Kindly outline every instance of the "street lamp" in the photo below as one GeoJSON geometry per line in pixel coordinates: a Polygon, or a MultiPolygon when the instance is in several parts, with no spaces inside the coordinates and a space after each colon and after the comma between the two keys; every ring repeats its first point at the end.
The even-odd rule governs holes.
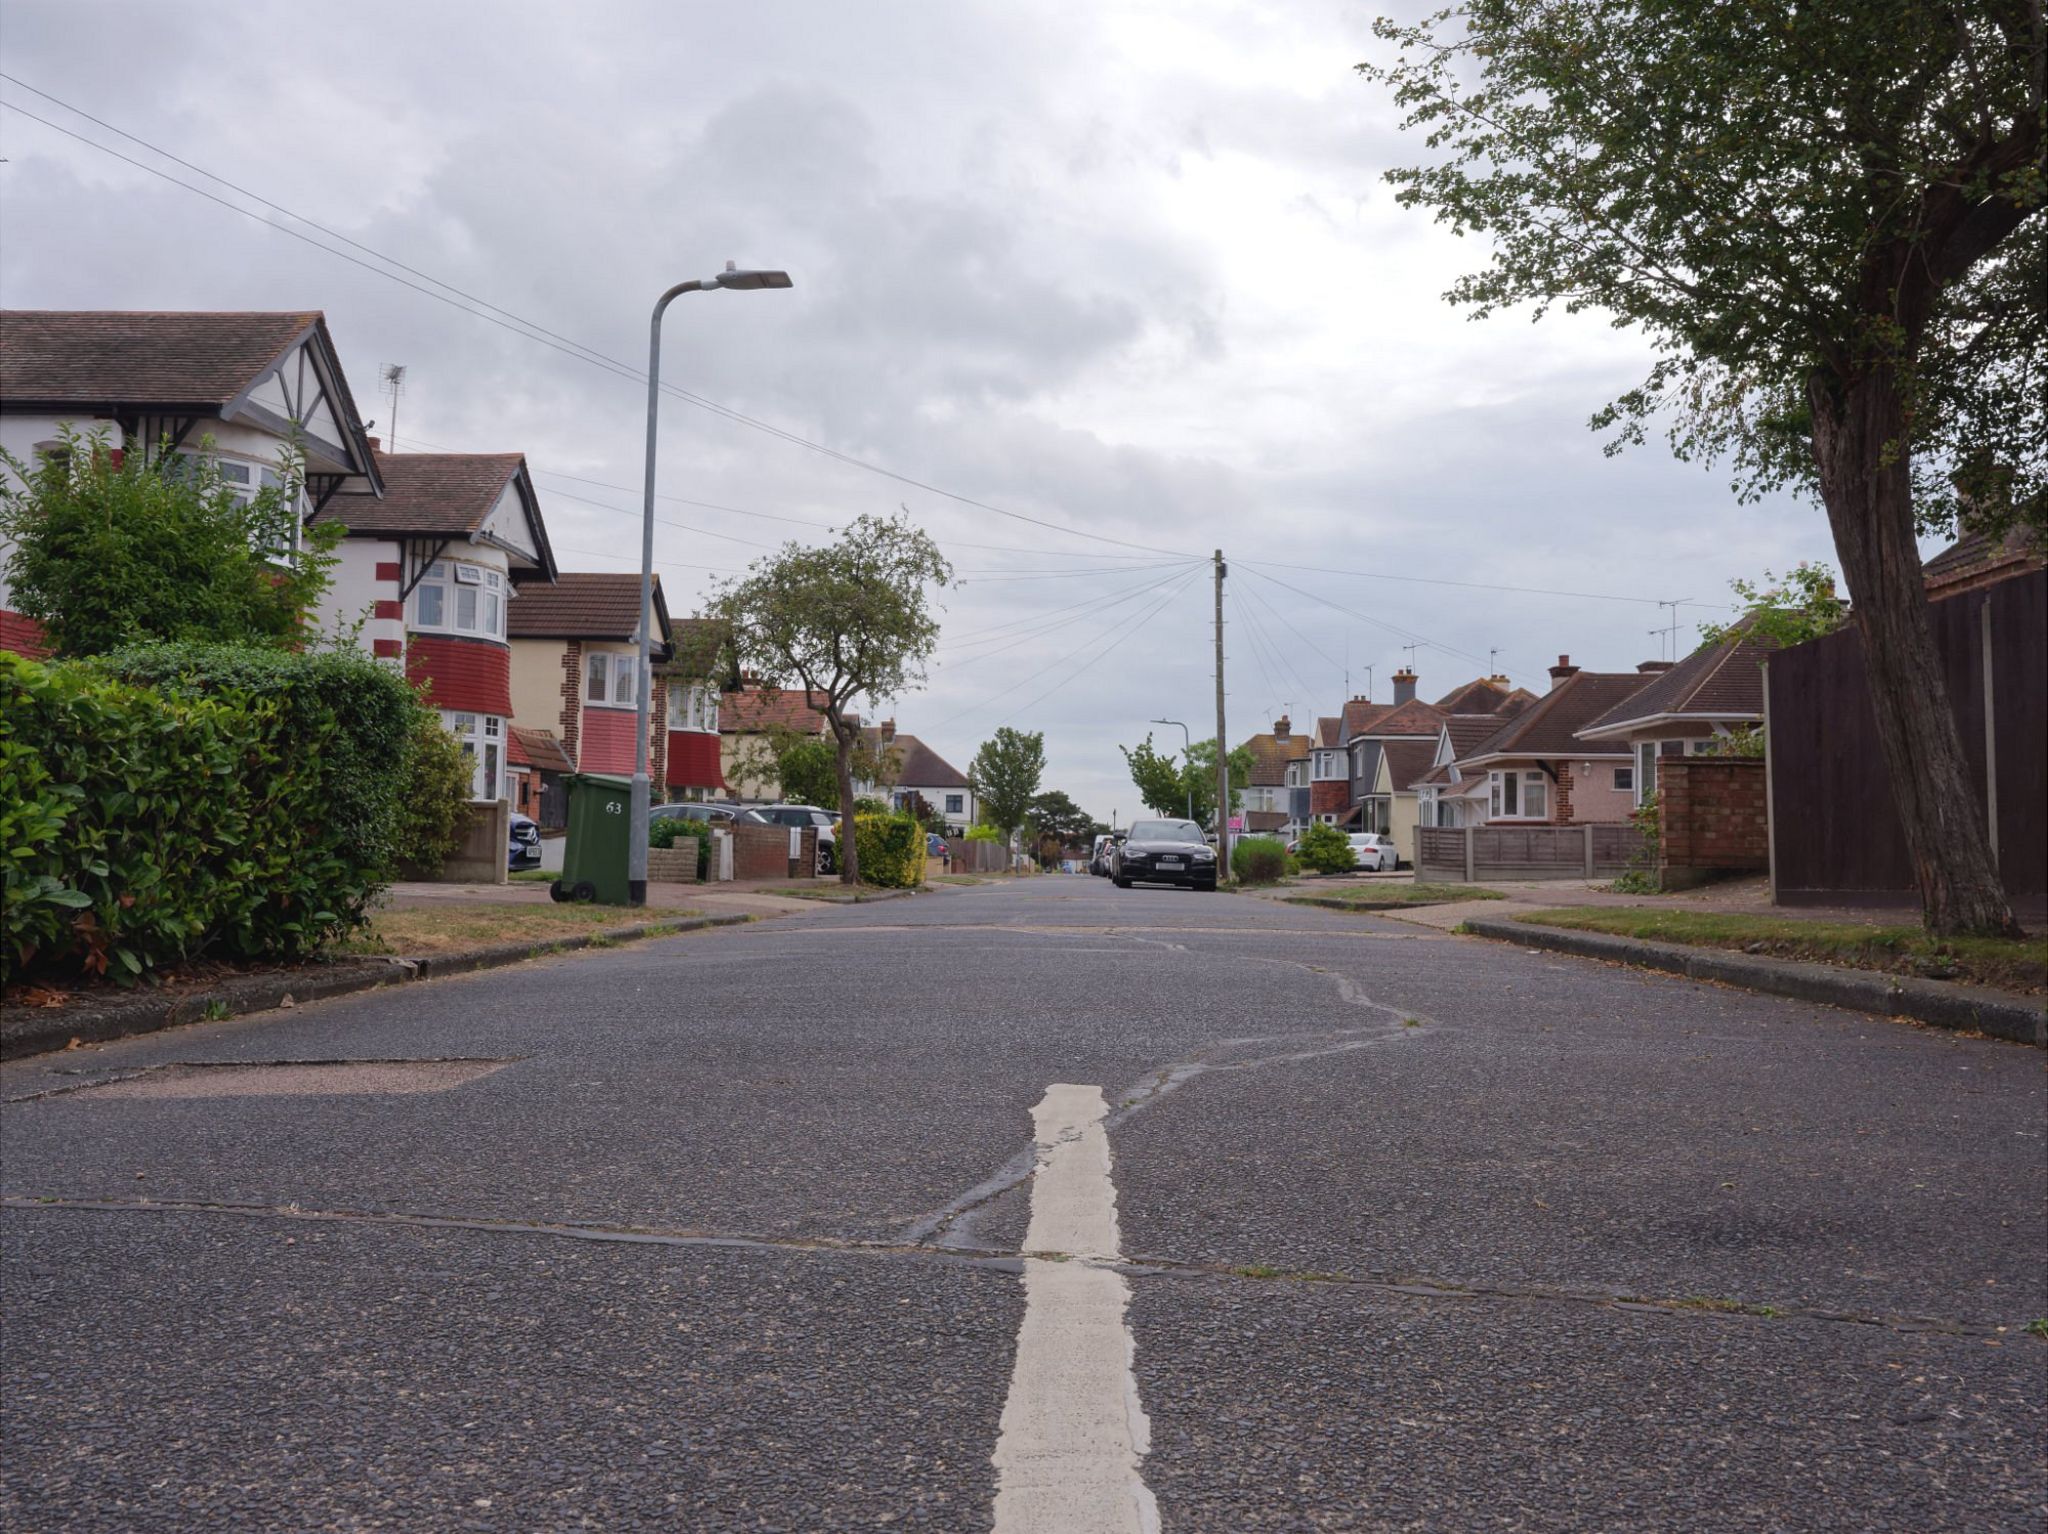
{"type": "Polygon", "coordinates": [[[667,306],[682,293],[720,289],[745,290],[792,287],[788,273],[777,270],[739,270],[728,260],[724,271],[711,278],[687,281],[669,288],[656,302],[651,316],[643,523],[635,749],[630,798],[629,902],[638,907],[646,902],[650,789],[649,774],[652,678],[651,671],[652,591],[656,461],[662,319],[667,306]]]}
{"type": "Polygon", "coordinates": [[[1182,728],[1184,736],[1184,759],[1183,778],[1188,790],[1188,820],[1194,821],[1192,806],[1192,782],[1187,776],[1187,765],[1191,763],[1191,738],[1186,724],[1180,721],[1167,719],[1154,719],[1147,722],[1165,725],[1175,725],[1182,728]]]}

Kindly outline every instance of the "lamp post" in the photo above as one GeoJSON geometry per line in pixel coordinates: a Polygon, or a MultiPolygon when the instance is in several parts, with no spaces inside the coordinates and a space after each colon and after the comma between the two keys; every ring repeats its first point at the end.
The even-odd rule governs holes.
{"type": "Polygon", "coordinates": [[[1191,764],[1191,737],[1187,726],[1184,722],[1167,719],[1154,719],[1147,722],[1165,725],[1175,725],[1182,728],[1184,736],[1184,758],[1183,779],[1188,788],[1188,819],[1192,822],[1194,818],[1192,810],[1192,786],[1187,777],[1186,767],[1191,764]]]}
{"type": "Polygon", "coordinates": [[[652,596],[656,458],[662,321],[667,306],[682,293],[722,289],[745,290],[792,287],[788,273],[777,270],[739,270],[728,260],[724,271],[711,278],[686,281],[669,288],[655,303],[651,316],[643,518],[635,750],[630,799],[629,902],[637,907],[645,904],[647,879],[650,787],[649,774],[652,678],[651,665],[653,611],[652,596]]]}

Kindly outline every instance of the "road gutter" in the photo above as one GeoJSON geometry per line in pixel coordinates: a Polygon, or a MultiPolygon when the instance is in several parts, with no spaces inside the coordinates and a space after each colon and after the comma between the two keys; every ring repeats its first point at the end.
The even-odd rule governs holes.
{"type": "Polygon", "coordinates": [[[1748,990],[1966,1032],[1976,1032],[2035,1047],[2048,1047],[2048,1009],[2024,999],[1986,989],[1726,950],[1665,943],[1484,917],[1467,917],[1462,932],[1525,947],[1624,964],[1740,987],[1748,990]]]}
{"type": "Polygon", "coordinates": [[[8,1007],[0,1010],[0,1061],[64,1050],[71,1042],[98,1043],[206,1021],[218,1021],[388,986],[476,972],[578,950],[749,922],[751,915],[676,918],[437,955],[410,957],[347,959],[293,970],[227,977],[214,987],[172,996],[131,992],[108,998],[107,1005],[51,1008],[8,1007]]]}

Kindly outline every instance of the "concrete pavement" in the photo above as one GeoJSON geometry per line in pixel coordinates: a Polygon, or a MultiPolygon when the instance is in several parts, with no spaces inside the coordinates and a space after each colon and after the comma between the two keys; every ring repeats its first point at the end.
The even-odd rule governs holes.
{"type": "Polygon", "coordinates": [[[1101,1089],[1127,1306],[1132,1406],[1150,1422],[1136,1472],[1165,1529],[2030,1528],[2047,1509],[2048,1344],[2023,1328],[2048,1312],[2044,1090],[2036,1052],[1373,920],[1243,899],[1050,877],[666,939],[0,1067],[7,1428],[0,1516],[18,1528],[992,1528],[999,1441],[1024,1327],[1036,1108],[1056,1083],[1101,1089]],[[194,1093],[230,1061],[506,1061],[388,1091],[194,1093]],[[140,1072],[153,1096],[77,1090],[140,1072]]]}

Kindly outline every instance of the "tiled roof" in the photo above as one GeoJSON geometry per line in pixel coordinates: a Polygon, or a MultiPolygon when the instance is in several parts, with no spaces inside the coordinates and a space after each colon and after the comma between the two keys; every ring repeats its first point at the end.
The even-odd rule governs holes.
{"type": "Polygon", "coordinates": [[[892,753],[894,766],[893,784],[909,788],[967,789],[971,786],[968,778],[915,736],[897,732],[887,748],[892,753]]]}
{"type": "Polygon", "coordinates": [[[464,535],[476,531],[490,514],[507,485],[523,466],[522,454],[390,454],[377,451],[375,458],[386,488],[381,498],[355,494],[334,498],[315,520],[342,523],[355,532],[434,535],[464,535]]]}
{"type": "Polygon", "coordinates": [[[1496,756],[1568,756],[1586,751],[1586,745],[1577,739],[1578,730],[1640,689],[1646,680],[1641,674],[1578,671],[1562,680],[1534,704],[1509,721],[1459,760],[1480,759],[1496,756]]]}
{"type": "Polygon", "coordinates": [[[0,395],[18,407],[30,404],[224,405],[238,397],[304,330],[324,323],[320,312],[161,312],[0,310],[0,395]]]}
{"type": "Polygon", "coordinates": [[[1326,716],[1317,719],[1315,736],[1317,745],[1324,748],[1334,748],[1342,744],[1342,719],[1335,717],[1326,716]]]}
{"type": "Polygon", "coordinates": [[[1441,708],[1418,699],[1412,699],[1404,703],[1383,709],[1362,728],[1354,728],[1351,733],[1354,738],[1360,735],[1371,737],[1396,736],[1435,736],[1446,716],[1441,708]]]}
{"type": "Polygon", "coordinates": [[[550,732],[516,727],[511,728],[507,758],[512,765],[530,765],[541,771],[569,773],[576,769],[558,740],[550,732]]]}
{"type": "Polygon", "coordinates": [[[1391,711],[1392,705],[1375,704],[1365,698],[1353,698],[1345,703],[1341,711],[1340,744],[1353,736],[1364,732],[1367,727],[1380,716],[1391,711]]]}
{"type": "Polygon", "coordinates": [[[1617,732],[1631,722],[1659,715],[1674,714],[1723,719],[1761,719],[1763,695],[1762,660],[1778,647],[1776,641],[1748,634],[1748,619],[1720,643],[1703,647],[1668,670],[1639,675],[1640,687],[1582,726],[1579,733],[1617,732]]]}
{"type": "Polygon", "coordinates": [[[1291,732],[1284,739],[1270,732],[1251,736],[1244,745],[1252,754],[1253,764],[1249,783],[1264,786],[1279,786],[1285,783],[1285,767],[1291,762],[1305,760],[1313,749],[1309,735],[1291,732]]]}
{"type": "Polygon", "coordinates": [[[1464,756],[1501,728],[1503,720],[1495,714],[1452,714],[1442,725],[1449,733],[1453,759],[1464,756]]]}
{"type": "Polygon", "coordinates": [[[1965,532],[1957,541],[1925,562],[1923,572],[1929,593],[1939,595],[1944,589],[1971,582],[1991,572],[2008,567],[2039,567],[2043,562],[2044,549],[2039,538],[2024,526],[2016,526],[2004,535],[1996,536],[1981,532],[1965,532]]]}
{"type": "Polygon", "coordinates": [[[1389,774],[1389,782],[1393,791],[1406,792],[1429,771],[1434,758],[1436,742],[1432,740],[1392,740],[1382,747],[1389,774]]]}
{"type": "Polygon", "coordinates": [[[762,732],[778,728],[809,734],[824,733],[828,727],[824,715],[826,696],[824,692],[755,686],[726,693],[721,701],[720,728],[722,734],[762,732]]]}
{"type": "MultiPolygon", "coordinates": [[[[561,572],[553,583],[529,582],[519,584],[508,610],[507,627],[508,638],[586,638],[625,642],[637,632],[640,608],[640,575],[632,572],[561,572]]],[[[659,639],[666,634],[669,622],[659,575],[654,578],[653,593],[657,634],[656,659],[667,660],[667,646],[659,639]]]]}

